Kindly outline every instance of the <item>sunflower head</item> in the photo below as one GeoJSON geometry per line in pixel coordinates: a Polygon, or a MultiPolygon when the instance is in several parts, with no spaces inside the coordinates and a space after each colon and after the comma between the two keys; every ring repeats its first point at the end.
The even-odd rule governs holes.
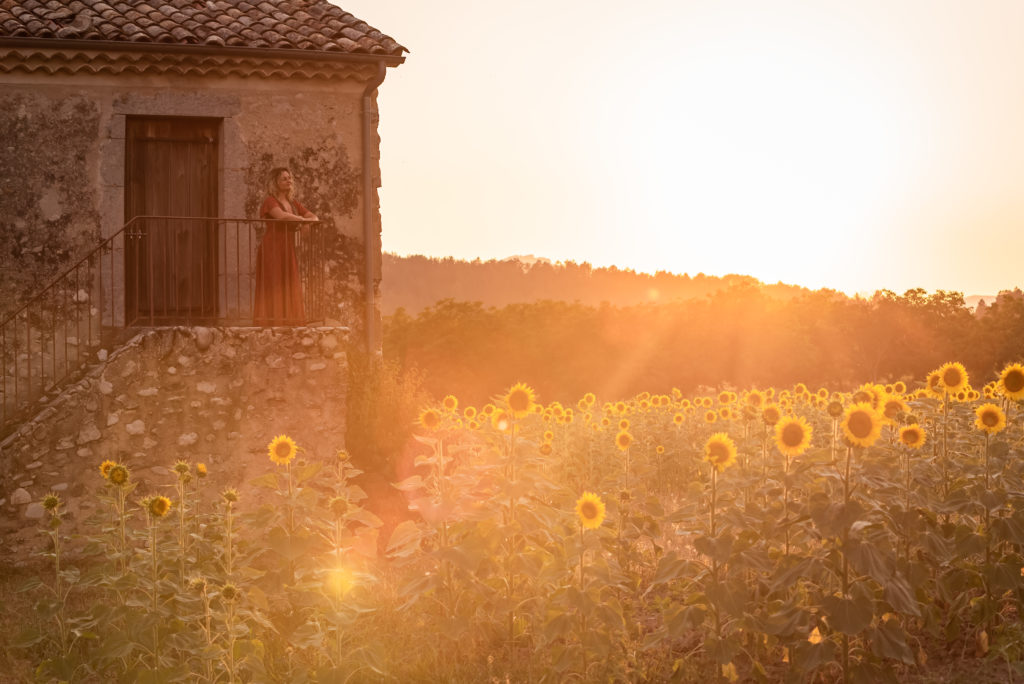
{"type": "Polygon", "coordinates": [[[289,436],[282,434],[273,438],[267,447],[269,459],[274,463],[278,465],[288,465],[294,458],[297,452],[298,448],[295,442],[289,436]]]}
{"type": "Polygon", "coordinates": [[[968,375],[966,370],[962,364],[958,362],[950,362],[945,364],[938,369],[938,388],[950,394],[955,394],[966,389],[968,385],[968,375]]]}
{"type": "Polygon", "coordinates": [[[765,423],[769,425],[775,425],[780,419],[782,414],[778,405],[772,404],[768,404],[762,411],[762,418],[765,423]]]}
{"type": "Polygon", "coordinates": [[[453,395],[448,395],[443,398],[442,405],[445,411],[452,412],[456,411],[458,407],[458,402],[457,398],[453,395]]]}
{"type": "Polygon", "coordinates": [[[43,497],[42,504],[43,508],[53,515],[57,515],[57,510],[61,504],[61,499],[56,493],[51,492],[43,497]]]}
{"type": "Polygon", "coordinates": [[[232,488],[227,488],[222,492],[221,496],[224,502],[230,505],[238,502],[239,498],[239,495],[236,489],[232,488]]]}
{"type": "Polygon", "coordinates": [[[205,463],[200,462],[196,464],[196,473],[199,478],[204,478],[208,475],[208,471],[207,467],[205,463]]]}
{"type": "Polygon", "coordinates": [[[1006,425],[1006,418],[1005,414],[1000,407],[994,404],[988,403],[981,406],[976,409],[976,416],[975,425],[978,429],[990,434],[995,434],[1003,430],[1006,425]]]}
{"type": "Polygon", "coordinates": [[[665,454],[665,447],[662,445],[657,445],[655,449],[656,454],[661,455],[665,454]]]}
{"type": "Polygon", "coordinates": [[[107,480],[111,483],[119,487],[123,487],[127,485],[129,481],[130,475],[129,469],[124,464],[115,463],[107,470],[107,480]]]}
{"type": "Polygon", "coordinates": [[[422,411],[418,418],[419,425],[429,431],[435,431],[440,427],[441,423],[440,414],[436,409],[430,408],[422,411]]]}
{"type": "Polygon", "coordinates": [[[846,409],[841,426],[844,435],[851,445],[866,447],[873,445],[881,434],[883,418],[868,402],[854,403],[846,409]]]}
{"type": "Polygon", "coordinates": [[[902,381],[898,381],[893,384],[892,388],[892,392],[896,394],[902,395],[906,393],[906,384],[902,381]]]}
{"type": "Polygon", "coordinates": [[[153,518],[161,518],[167,515],[172,506],[171,500],[164,496],[152,496],[142,500],[142,505],[153,518]]]}
{"type": "Polygon", "coordinates": [[[508,432],[512,426],[512,421],[508,411],[500,409],[494,411],[491,417],[492,426],[496,429],[502,432],[508,432]]]}
{"type": "Polygon", "coordinates": [[[914,424],[910,424],[900,429],[899,438],[900,442],[905,446],[915,449],[920,449],[924,444],[926,440],[926,434],[924,430],[920,425],[914,424]]]}
{"type": "Polygon", "coordinates": [[[553,451],[552,445],[548,442],[543,442],[539,448],[539,453],[544,456],[549,456],[553,451]]]}
{"type": "Polygon", "coordinates": [[[348,500],[344,497],[332,497],[329,503],[329,508],[336,518],[340,519],[344,517],[348,511],[349,507],[348,500]]]}
{"type": "Polygon", "coordinates": [[[628,419],[621,419],[618,424],[619,430],[628,430],[630,426],[630,423],[628,419]]]}
{"type": "Polygon", "coordinates": [[[220,595],[223,600],[227,602],[233,602],[239,598],[240,592],[237,586],[231,583],[227,583],[220,588],[220,595]]]}
{"type": "Polygon", "coordinates": [[[844,410],[842,402],[837,400],[833,400],[828,402],[826,407],[826,411],[831,418],[836,419],[843,415],[844,410]]]}
{"type": "Polygon", "coordinates": [[[605,506],[600,497],[593,493],[589,492],[584,492],[576,502],[575,511],[579,519],[581,526],[587,529],[596,529],[600,527],[605,517],[605,506]]]}
{"type": "Polygon", "coordinates": [[[907,406],[903,400],[897,396],[891,395],[886,398],[882,404],[882,412],[886,420],[893,423],[899,415],[907,412],[907,406]]]}
{"type": "Polygon", "coordinates": [[[708,438],[704,449],[705,455],[704,459],[711,464],[717,472],[721,472],[735,463],[737,451],[735,444],[731,438],[725,433],[720,432],[712,435],[708,438]]]}
{"type": "Polygon", "coordinates": [[[179,460],[174,463],[173,470],[180,478],[184,478],[184,476],[189,474],[190,470],[190,466],[188,462],[183,460],[179,460]]]}
{"type": "Polygon", "coordinates": [[[716,422],[718,418],[717,412],[712,410],[706,410],[704,418],[706,423],[711,424],[716,422]]]}
{"type": "Polygon", "coordinates": [[[803,417],[789,417],[781,418],[775,425],[775,443],[780,452],[786,456],[799,456],[807,449],[811,442],[812,428],[803,417]]]}
{"type": "Polygon", "coordinates": [[[1012,400],[1018,400],[1024,398],[1024,365],[1019,363],[1015,363],[1007,366],[1003,369],[997,382],[997,388],[1003,395],[1012,400]]]}
{"type": "Polygon", "coordinates": [[[676,412],[673,416],[673,424],[677,426],[681,426],[684,422],[685,418],[684,414],[676,412]]]}
{"type": "Polygon", "coordinates": [[[615,445],[622,451],[626,451],[632,443],[633,439],[632,435],[626,430],[622,430],[615,436],[615,445]]]}
{"type": "Polygon", "coordinates": [[[588,406],[593,406],[596,402],[596,397],[592,392],[588,392],[583,396],[583,400],[588,406]]]}
{"type": "Polygon", "coordinates": [[[117,463],[109,459],[102,462],[99,467],[101,474],[105,479],[109,479],[109,472],[111,468],[117,463]]]}
{"type": "Polygon", "coordinates": [[[535,394],[533,389],[523,383],[517,383],[512,386],[504,397],[504,401],[512,415],[517,418],[522,418],[534,410],[536,399],[535,394]]]}

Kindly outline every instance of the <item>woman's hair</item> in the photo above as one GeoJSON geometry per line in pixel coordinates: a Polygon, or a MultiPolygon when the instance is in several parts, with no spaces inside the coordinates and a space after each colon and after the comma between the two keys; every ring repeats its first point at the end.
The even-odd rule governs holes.
{"type": "MultiPolygon", "coordinates": [[[[270,195],[276,195],[278,191],[277,182],[279,176],[284,172],[289,171],[288,167],[274,167],[269,173],[267,184],[267,188],[270,195]]],[[[293,187],[293,191],[289,193],[289,201],[294,191],[294,185],[293,187]]]]}

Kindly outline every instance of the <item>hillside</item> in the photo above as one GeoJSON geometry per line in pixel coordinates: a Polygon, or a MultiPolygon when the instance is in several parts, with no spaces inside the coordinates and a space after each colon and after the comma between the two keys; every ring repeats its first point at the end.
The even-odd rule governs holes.
{"type": "Polygon", "coordinates": [[[383,256],[383,313],[388,316],[400,308],[413,315],[441,300],[478,301],[488,306],[500,306],[544,300],[575,302],[590,305],[608,304],[623,306],[700,298],[738,286],[753,286],[770,298],[787,300],[807,292],[805,288],[780,283],[767,285],[750,276],[736,275],[717,276],[678,274],[660,271],[652,275],[614,267],[593,267],[589,263],[561,262],[556,264],[531,256],[512,257],[504,260],[470,261],[414,255],[405,257],[385,252],[383,256]]]}

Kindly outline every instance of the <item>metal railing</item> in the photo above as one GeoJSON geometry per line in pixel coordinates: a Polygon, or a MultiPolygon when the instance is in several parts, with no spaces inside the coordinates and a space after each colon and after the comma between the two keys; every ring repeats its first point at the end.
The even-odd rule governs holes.
{"type": "Polygon", "coordinates": [[[3,374],[0,378],[0,438],[10,432],[43,396],[57,391],[106,345],[135,328],[174,325],[274,326],[307,324],[325,320],[325,236],[322,224],[249,219],[148,216],[135,218],[98,245],[0,323],[0,356],[3,360],[3,374]]]}

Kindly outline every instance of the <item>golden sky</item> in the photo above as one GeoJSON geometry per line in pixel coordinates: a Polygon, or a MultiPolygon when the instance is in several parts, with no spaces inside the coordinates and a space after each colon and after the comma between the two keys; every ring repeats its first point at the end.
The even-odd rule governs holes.
{"type": "Polygon", "coordinates": [[[987,295],[1022,285],[1020,257],[1024,252],[1024,1],[860,0],[640,0],[630,4],[600,0],[520,0],[503,4],[468,0],[333,0],[410,49],[406,63],[390,71],[380,90],[384,250],[399,253],[486,259],[525,254],[647,271],[751,275],[762,280],[857,292],[918,287],[987,295]]]}

